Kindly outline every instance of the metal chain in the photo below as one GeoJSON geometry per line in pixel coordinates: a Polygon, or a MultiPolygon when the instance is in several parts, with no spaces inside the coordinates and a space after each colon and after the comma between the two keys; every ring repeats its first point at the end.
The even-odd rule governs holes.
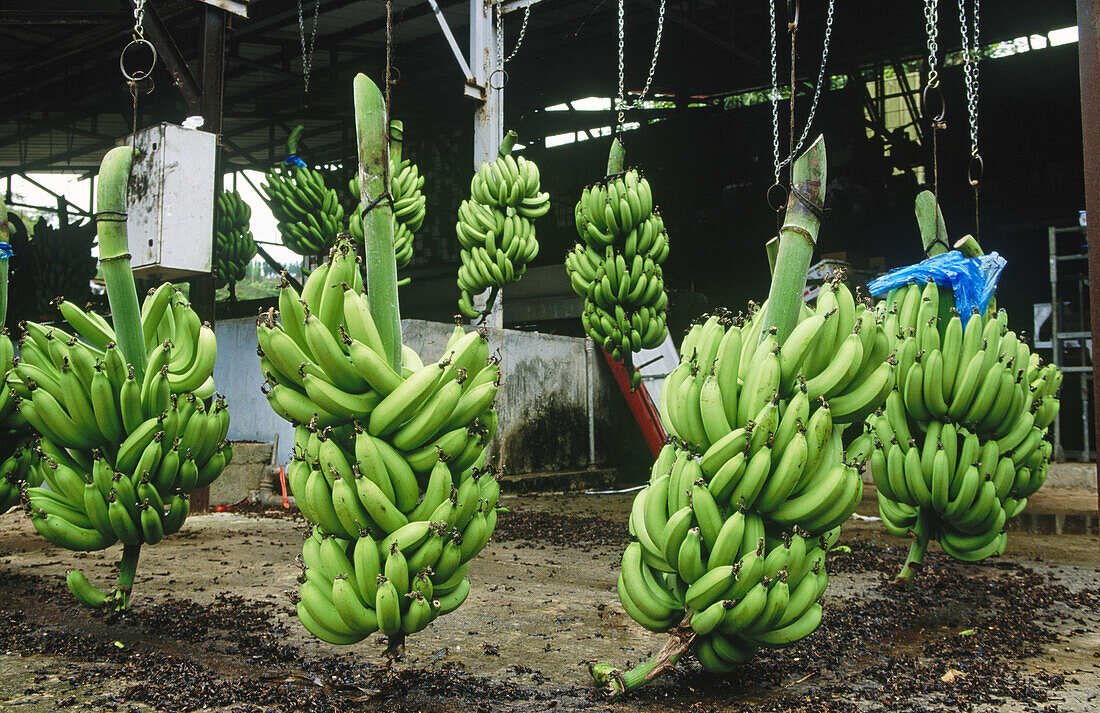
{"type": "Polygon", "coordinates": [[[927,65],[928,69],[928,84],[933,85],[938,84],[938,73],[936,68],[938,63],[938,0],[925,0],[924,6],[928,51],[927,65]]]}
{"type": "Polygon", "coordinates": [[[531,9],[531,5],[524,7],[524,14],[522,23],[516,44],[510,54],[504,59],[504,17],[501,8],[500,1],[494,4],[495,11],[498,69],[503,69],[504,64],[512,60],[518,52],[524,40],[528,25],[531,9]]]}
{"type": "Polygon", "coordinates": [[[303,16],[303,9],[302,0],[298,0],[297,5],[298,17],[298,21],[303,68],[304,91],[308,94],[310,76],[311,72],[318,25],[320,0],[315,0],[314,14],[311,35],[307,52],[305,32],[303,16]]]}
{"type": "Polygon", "coordinates": [[[977,134],[978,116],[978,99],[979,85],[978,66],[980,58],[979,31],[979,0],[973,0],[973,25],[968,24],[966,8],[966,0],[959,0],[959,9],[960,27],[962,38],[962,50],[964,58],[964,74],[966,91],[971,151],[972,156],[978,156],[978,138],[977,134]]]}
{"type": "Polygon", "coordinates": [[[145,0],[137,0],[134,11],[135,22],[133,30],[133,37],[136,39],[144,39],[144,32],[143,25],[145,6],[145,0]]]}
{"type": "MultiPolygon", "coordinates": [[[[816,82],[810,110],[804,127],[796,144],[785,159],[779,160],[779,134],[778,103],[779,97],[777,73],[777,52],[776,13],[775,0],[772,0],[770,24],[771,32],[771,72],[772,86],[771,93],[773,128],[773,156],[776,182],[778,183],[781,169],[793,160],[805,142],[814,119],[821,94],[830,47],[835,5],[835,0],[829,0],[827,11],[822,57],[816,82]]],[[[792,83],[791,90],[793,103],[795,88],[792,83]]]]}
{"type": "Polygon", "coordinates": [[[641,107],[644,100],[651,88],[659,55],[662,40],[666,6],[665,0],[660,0],[654,49],[646,81],[642,90],[637,99],[628,104],[625,95],[624,43],[625,27],[625,0],[618,0],[618,91],[616,104],[618,109],[617,122],[615,133],[617,134],[623,123],[625,112],[641,107]]]}

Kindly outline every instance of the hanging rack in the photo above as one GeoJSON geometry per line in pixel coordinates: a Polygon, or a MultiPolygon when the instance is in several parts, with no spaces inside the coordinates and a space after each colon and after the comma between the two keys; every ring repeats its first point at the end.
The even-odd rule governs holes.
{"type": "Polygon", "coordinates": [[[525,38],[531,11],[531,5],[525,6],[521,28],[514,47],[510,53],[505,58],[504,47],[504,15],[500,1],[493,4],[494,11],[496,43],[497,47],[497,67],[490,73],[489,82],[493,89],[503,89],[508,80],[508,74],[505,68],[506,63],[511,61],[517,54],[525,38]],[[493,84],[493,77],[500,73],[500,85],[493,84]]]}
{"type": "Polygon", "coordinates": [[[978,136],[979,65],[980,57],[979,30],[979,10],[980,0],[971,0],[972,8],[969,21],[965,0],[958,0],[960,28],[962,39],[963,66],[966,95],[971,158],[967,169],[968,181],[974,192],[974,206],[975,238],[980,239],[979,224],[979,186],[984,170],[984,163],[979,151],[978,136]]]}
{"type": "Polygon", "coordinates": [[[625,113],[641,107],[651,88],[659,56],[662,39],[666,7],[666,0],[660,0],[654,49],[649,68],[647,78],[642,90],[634,101],[628,104],[625,95],[625,0],[618,0],[617,12],[618,26],[618,88],[616,98],[617,117],[612,135],[622,142],[621,135],[625,117],[625,113]]]}
{"type": "Polygon", "coordinates": [[[770,206],[778,213],[782,212],[788,198],[780,179],[783,167],[791,163],[804,144],[815,117],[825,76],[825,71],[829,54],[835,6],[835,0],[830,0],[827,7],[822,54],[810,109],[804,126],[796,143],[795,141],[796,55],[796,40],[800,17],[800,0],[788,0],[788,13],[791,18],[788,23],[791,45],[789,132],[788,155],[781,160],[779,150],[779,124],[778,107],[779,101],[776,15],[778,10],[775,0],[770,0],[769,4],[771,91],[773,141],[774,183],[769,187],[766,195],[770,206]],[[776,193],[777,188],[782,195],[776,193]]]}
{"type": "Polygon", "coordinates": [[[304,93],[308,95],[310,78],[312,68],[320,9],[320,0],[315,0],[311,34],[307,51],[307,47],[302,0],[297,0],[297,13],[303,69],[304,93]]]}

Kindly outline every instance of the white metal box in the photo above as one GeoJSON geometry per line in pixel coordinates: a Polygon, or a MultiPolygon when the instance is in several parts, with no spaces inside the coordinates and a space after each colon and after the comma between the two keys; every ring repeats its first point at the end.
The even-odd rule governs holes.
{"type": "Polygon", "coordinates": [[[162,123],[137,133],[134,137],[135,155],[128,194],[127,221],[128,242],[135,277],[166,280],[211,272],[212,256],[216,135],[167,123],[162,123]]]}

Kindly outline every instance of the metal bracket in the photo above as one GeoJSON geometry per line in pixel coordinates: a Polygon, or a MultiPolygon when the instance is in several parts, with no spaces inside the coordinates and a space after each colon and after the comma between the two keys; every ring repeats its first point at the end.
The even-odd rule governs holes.
{"type": "Polygon", "coordinates": [[[502,15],[527,8],[543,1],[544,0],[506,0],[498,2],[502,15]]]}
{"type": "Polygon", "coordinates": [[[477,83],[472,79],[468,79],[464,84],[464,88],[463,92],[465,96],[481,102],[486,102],[486,87],[477,83]]]}

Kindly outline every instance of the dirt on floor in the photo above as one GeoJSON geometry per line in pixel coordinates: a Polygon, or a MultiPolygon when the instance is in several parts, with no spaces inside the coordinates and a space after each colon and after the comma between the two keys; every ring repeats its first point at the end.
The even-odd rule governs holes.
{"type": "Polygon", "coordinates": [[[333,647],[311,638],[297,622],[287,594],[297,588],[294,561],[308,527],[300,517],[254,513],[224,513],[191,517],[181,533],[143,551],[130,613],[113,624],[76,604],[64,585],[64,571],[75,566],[104,587],[112,576],[118,548],[87,555],[58,550],[44,542],[17,512],[0,517],[0,709],[18,711],[92,710],[129,711],[652,711],[812,711],[816,713],[860,711],[1100,711],[1100,552],[1096,535],[1011,533],[1007,555],[975,566],[954,562],[933,548],[913,590],[901,592],[890,583],[904,558],[905,543],[887,536],[874,521],[851,521],[841,540],[852,552],[831,555],[825,619],[818,632],[788,649],[766,652],[730,676],[714,677],[692,662],[624,699],[610,699],[590,681],[586,664],[600,659],[624,666],[647,658],[664,642],[628,619],[615,595],[618,560],[628,538],[625,523],[632,494],[568,495],[502,497],[511,514],[502,514],[493,541],[469,568],[473,589],[465,605],[408,640],[405,659],[386,665],[379,635],[348,649],[333,647]]]}

